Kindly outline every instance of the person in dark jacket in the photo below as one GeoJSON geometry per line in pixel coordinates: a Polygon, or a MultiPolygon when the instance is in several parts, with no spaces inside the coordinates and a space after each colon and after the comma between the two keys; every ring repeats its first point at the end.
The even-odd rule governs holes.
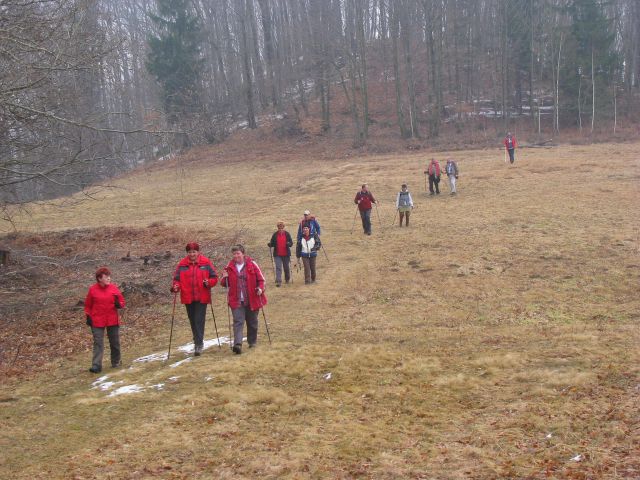
{"type": "Polygon", "coordinates": [[[245,248],[241,245],[237,245],[231,248],[233,257],[224,269],[221,279],[221,285],[227,288],[227,296],[228,304],[232,311],[233,319],[233,351],[236,355],[242,353],[243,334],[244,324],[247,323],[247,339],[250,349],[257,345],[258,325],[258,311],[268,302],[265,294],[266,282],[260,268],[255,261],[245,254],[245,248]]]}
{"type": "Polygon", "coordinates": [[[456,195],[456,182],[458,178],[459,174],[458,167],[456,163],[453,159],[449,158],[446,163],[445,170],[449,181],[450,191],[451,189],[450,195],[456,195]]]}
{"type": "Polygon", "coordinates": [[[111,271],[105,267],[101,267],[95,272],[96,283],[89,288],[84,304],[87,325],[91,327],[93,339],[93,348],[92,365],[89,371],[93,373],[100,373],[102,369],[102,364],[104,345],[104,334],[106,329],[109,341],[112,367],[117,367],[121,365],[121,355],[119,335],[119,318],[117,310],[125,307],[125,300],[117,286],[111,282],[111,271]]]}
{"type": "Polygon", "coordinates": [[[290,267],[291,247],[293,243],[291,235],[285,229],[285,225],[283,221],[279,221],[277,224],[277,230],[272,236],[268,246],[272,251],[272,255],[274,260],[276,272],[276,287],[280,287],[282,282],[282,271],[284,268],[285,282],[288,284],[290,280],[290,267]]]}
{"type": "Polygon", "coordinates": [[[517,147],[517,142],[515,136],[511,132],[507,132],[503,143],[509,155],[510,163],[513,164],[515,160],[515,150],[517,147]]]}
{"type": "Polygon", "coordinates": [[[317,219],[309,210],[305,210],[303,216],[298,225],[297,240],[299,240],[302,236],[302,231],[305,226],[310,228],[311,235],[316,234],[319,236],[321,235],[320,225],[317,219]]]}
{"type": "Polygon", "coordinates": [[[372,232],[371,219],[372,204],[377,204],[377,202],[373,195],[369,190],[367,183],[361,185],[361,190],[356,195],[354,201],[358,206],[358,209],[361,217],[364,233],[370,236],[372,232]]]}
{"type": "Polygon", "coordinates": [[[316,263],[317,253],[321,246],[320,237],[316,234],[311,234],[309,227],[303,227],[303,236],[298,241],[296,247],[296,256],[298,259],[302,258],[304,268],[305,280],[305,284],[315,283],[316,279],[316,263]]]}
{"type": "Polygon", "coordinates": [[[429,187],[430,195],[440,194],[439,188],[439,184],[441,175],[441,170],[439,162],[436,159],[432,158],[430,163],[427,169],[424,173],[428,175],[429,183],[429,187]],[[435,191],[433,190],[435,186],[435,191]]]}
{"type": "Polygon", "coordinates": [[[194,356],[200,356],[203,349],[207,304],[211,304],[211,290],[218,281],[216,269],[210,260],[199,252],[200,248],[197,242],[191,242],[186,245],[187,256],[179,262],[174,275],[171,291],[175,293],[180,292],[181,303],[185,305],[192,332],[194,344],[194,356]]]}

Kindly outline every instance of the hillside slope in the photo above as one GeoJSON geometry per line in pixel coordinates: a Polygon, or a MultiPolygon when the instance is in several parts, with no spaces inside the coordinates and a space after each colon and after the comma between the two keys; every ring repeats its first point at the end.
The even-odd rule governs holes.
{"type": "MultiPolygon", "coordinates": [[[[441,196],[426,197],[423,186],[424,154],[341,159],[305,158],[301,161],[250,158],[243,164],[204,158],[178,159],[167,168],[152,168],[121,179],[95,202],[35,208],[25,227],[36,233],[73,228],[141,227],[160,222],[183,233],[161,239],[164,246],[175,240],[171,254],[179,256],[190,231],[221,263],[230,241],[241,240],[270,276],[267,243],[278,219],[284,219],[291,232],[305,207],[320,218],[327,255],[319,259],[318,284],[306,287],[296,272],[293,284],[277,289],[269,283],[267,315],[273,341],[269,346],[261,323],[260,347],[238,357],[213,345],[197,360],[178,350],[170,362],[133,360],[166,350],[172,296],[160,294],[144,313],[152,318],[124,352],[126,368],[107,372],[100,383],[87,372],[89,353],[58,359],[54,368],[26,380],[12,379],[0,387],[0,408],[5,424],[0,435],[4,456],[0,476],[12,478],[634,478],[640,474],[638,399],[640,348],[638,282],[640,278],[640,208],[638,144],[520,150],[515,166],[504,164],[502,150],[455,152],[461,172],[458,195],[452,198],[443,182],[441,196]],[[353,195],[364,180],[382,203],[374,215],[374,236],[364,237],[354,216],[353,195]],[[393,226],[395,192],[407,181],[417,203],[408,229],[393,226]]],[[[119,260],[127,248],[138,260],[148,250],[134,235],[108,257],[115,281],[125,271],[119,260]]],[[[214,306],[219,333],[227,335],[227,315],[220,288],[214,306]]],[[[189,342],[187,316],[179,309],[175,346],[189,342]]],[[[168,279],[149,271],[150,280],[168,286],[168,279]]],[[[209,316],[206,338],[216,340],[209,316]]],[[[71,313],[66,321],[82,326],[82,321],[71,313]]],[[[95,243],[107,251],[109,238],[95,243]]],[[[91,278],[74,285],[81,292],[91,278]]],[[[140,307],[132,301],[129,316],[140,307]]]]}

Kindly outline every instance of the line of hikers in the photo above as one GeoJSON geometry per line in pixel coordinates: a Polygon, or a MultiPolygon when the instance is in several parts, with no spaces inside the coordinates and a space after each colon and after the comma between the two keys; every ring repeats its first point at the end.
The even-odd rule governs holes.
{"type": "MultiPolygon", "coordinates": [[[[193,336],[195,356],[202,355],[207,304],[211,304],[211,289],[219,282],[227,291],[227,304],[233,316],[233,353],[242,353],[243,331],[246,322],[248,347],[253,349],[257,345],[258,311],[268,303],[265,293],[265,278],[258,264],[246,254],[243,245],[232,246],[232,258],[224,268],[220,280],[212,262],[200,252],[199,243],[191,242],[186,245],[186,256],[179,262],[174,274],[171,292],[176,295],[180,292],[180,302],[185,305],[193,336]]],[[[91,327],[93,339],[93,350],[91,372],[98,373],[102,370],[105,330],[109,339],[112,367],[121,366],[118,310],[125,308],[125,299],[116,285],[111,282],[111,273],[107,267],[101,267],[95,273],[96,283],[89,288],[84,305],[87,325],[91,327]]],[[[317,219],[307,209],[299,222],[296,237],[296,258],[303,263],[305,284],[316,283],[316,260],[322,245],[320,238],[321,228],[317,219]]],[[[267,245],[274,265],[276,287],[281,287],[283,271],[285,284],[292,281],[290,261],[293,240],[283,221],[277,221],[277,228],[267,245]]],[[[354,201],[361,218],[363,230],[366,235],[372,235],[371,214],[372,206],[379,204],[365,182],[356,194],[354,201]]],[[[409,217],[415,206],[407,185],[403,183],[396,197],[396,210],[399,215],[399,226],[409,226],[409,217]]],[[[425,191],[427,178],[430,195],[440,195],[439,186],[442,170],[438,161],[432,158],[425,171],[425,191]]],[[[456,180],[460,177],[457,163],[449,157],[444,169],[449,181],[450,195],[456,195],[456,180]]],[[[509,132],[505,138],[504,145],[513,164],[516,139],[509,132]]]]}
{"type": "MultiPolygon", "coordinates": [[[[198,243],[190,242],[185,247],[186,255],[178,264],[172,279],[171,293],[180,294],[180,302],[185,306],[192,333],[195,356],[201,356],[203,349],[207,305],[212,303],[211,289],[219,282],[226,289],[228,306],[233,320],[233,352],[241,355],[242,349],[244,324],[247,326],[247,340],[249,348],[255,347],[257,342],[259,310],[267,304],[265,278],[258,264],[246,254],[243,245],[236,245],[231,248],[232,258],[223,269],[220,278],[212,261],[202,254],[198,243]]],[[[109,341],[112,368],[121,366],[121,355],[119,334],[120,318],[118,310],[125,308],[125,300],[117,285],[111,282],[111,272],[107,267],[101,267],[95,272],[96,283],[89,288],[84,304],[86,323],[91,329],[93,340],[93,352],[90,373],[102,372],[105,330],[109,341]]],[[[319,222],[307,209],[298,226],[296,252],[297,258],[302,260],[304,266],[305,284],[316,283],[316,257],[321,246],[319,222]]],[[[286,284],[291,280],[290,262],[292,239],[283,222],[279,221],[268,245],[274,262],[277,288],[281,286],[283,270],[286,284]]]]}

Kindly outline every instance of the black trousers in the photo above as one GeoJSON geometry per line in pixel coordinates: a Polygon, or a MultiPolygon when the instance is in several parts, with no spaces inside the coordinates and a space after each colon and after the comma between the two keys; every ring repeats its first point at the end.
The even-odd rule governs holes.
{"type": "Polygon", "coordinates": [[[515,160],[515,149],[513,148],[509,149],[508,150],[510,160],[510,164],[511,162],[513,164],[515,160]]]}
{"type": "Polygon", "coordinates": [[[430,193],[434,194],[434,185],[435,187],[435,193],[440,193],[439,191],[439,187],[440,177],[436,177],[436,176],[432,174],[430,175],[429,176],[429,189],[430,193]]]}
{"type": "Polygon", "coordinates": [[[193,302],[185,305],[189,319],[193,336],[194,346],[199,347],[203,346],[205,324],[207,309],[207,304],[197,302],[193,302]]]}

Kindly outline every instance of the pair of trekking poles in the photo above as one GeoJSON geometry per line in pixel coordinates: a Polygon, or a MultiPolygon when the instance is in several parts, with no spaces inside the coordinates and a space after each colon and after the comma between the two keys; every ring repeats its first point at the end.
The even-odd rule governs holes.
{"type": "MultiPolygon", "coordinates": [[[[355,228],[356,219],[359,211],[359,207],[360,206],[356,205],[356,209],[353,220],[352,227],[350,233],[351,234],[353,234],[354,226],[355,228]]],[[[376,210],[377,215],[380,225],[381,228],[383,232],[385,231],[384,226],[381,220],[377,203],[374,203],[376,210]]],[[[395,222],[395,218],[394,216],[394,220],[395,222]]]]}
{"type": "MultiPolygon", "coordinates": [[[[172,314],[171,319],[170,336],[167,356],[165,361],[169,361],[171,349],[174,323],[176,306],[177,300],[177,296],[178,292],[174,292],[174,296],[172,314]]],[[[218,332],[216,319],[215,314],[213,309],[213,305],[211,302],[210,306],[212,315],[213,318],[217,341],[220,350],[222,348],[218,332]]],[[[228,311],[228,316],[229,336],[230,342],[233,337],[233,333],[231,323],[231,310],[229,305],[227,303],[228,311]]],[[[260,307],[264,321],[269,343],[271,345],[271,341],[270,332],[268,327],[268,323],[266,317],[263,307],[260,307]]],[[[227,293],[228,297],[228,287],[226,287],[227,293]]]]}

